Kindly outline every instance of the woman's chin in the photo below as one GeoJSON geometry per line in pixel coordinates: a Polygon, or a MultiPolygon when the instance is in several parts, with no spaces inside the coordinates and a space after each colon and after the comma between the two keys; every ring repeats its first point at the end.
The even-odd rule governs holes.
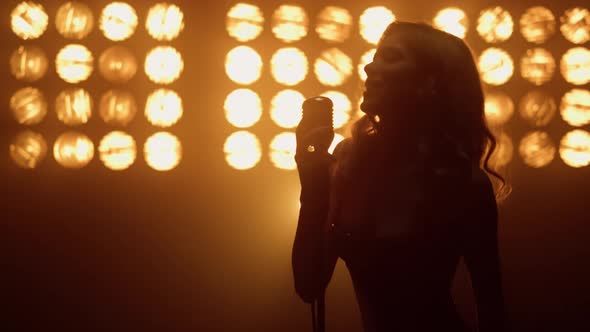
{"type": "Polygon", "coordinates": [[[377,102],[370,100],[366,99],[361,103],[360,107],[361,111],[368,115],[374,115],[378,109],[378,103],[375,103],[377,102]]]}

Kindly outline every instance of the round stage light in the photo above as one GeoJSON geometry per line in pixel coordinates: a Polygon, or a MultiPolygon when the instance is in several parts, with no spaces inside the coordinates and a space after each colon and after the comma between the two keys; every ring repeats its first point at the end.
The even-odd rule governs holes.
{"type": "Polygon", "coordinates": [[[508,11],[503,8],[498,6],[498,7],[489,8],[481,12],[478,21],[477,30],[480,36],[488,43],[497,43],[505,41],[509,39],[513,33],[514,23],[512,17],[508,11]]]}
{"type": "Polygon", "coordinates": [[[556,68],[556,63],[551,53],[544,49],[540,48],[536,48],[534,49],[529,49],[521,60],[521,75],[528,81],[538,86],[548,82],[552,79],[556,68]]]}
{"type": "Polygon", "coordinates": [[[294,159],[296,148],[296,138],[295,133],[288,132],[277,135],[273,138],[270,144],[270,157],[271,161],[276,168],[286,170],[292,170],[296,169],[296,164],[294,159]]]}
{"type": "Polygon", "coordinates": [[[181,9],[175,5],[167,3],[160,3],[151,7],[148,13],[146,24],[146,28],[151,37],[159,41],[171,41],[177,38],[184,28],[184,15],[181,9]]]}
{"type": "Polygon", "coordinates": [[[571,131],[564,136],[560,143],[560,156],[565,163],[570,166],[576,168],[586,167],[590,165],[590,133],[580,129],[571,131]]]}
{"type": "Polygon", "coordinates": [[[561,114],[564,121],[573,126],[578,127],[590,124],[590,91],[582,89],[572,89],[562,97],[560,108],[561,114]]]}
{"type": "Polygon", "coordinates": [[[68,126],[75,126],[87,123],[92,115],[93,102],[89,93],[85,90],[81,88],[75,88],[62,91],[57,97],[55,106],[58,119],[68,126]]]}
{"type": "Polygon", "coordinates": [[[99,58],[99,70],[105,79],[113,83],[126,83],[134,77],[137,71],[137,60],[131,51],[125,47],[119,46],[113,46],[104,51],[99,58]]]}
{"type": "Polygon", "coordinates": [[[303,38],[307,35],[309,22],[308,17],[305,11],[302,7],[291,5],[282,5],[276,9],[272,17],[272,31],[276,38],[290,44],[303,38]]]}
{"type": "Polygon", "coordinates": [[[137,151],[136,143],[132,136],[120,131],[114,131],[104,136],[99,145],[99,155],[101,160],[106,167],[112,170],[119,171],[127,169],[135,162],[137,151]]]}
{"type": "Polygon", "coordinates": [[[354,68],[351,58],[337,48],[331,48],[321,53],[320,57],[315,62],[314,68],[316,76],[319,82],[327,86],[338,86],[344,84],[352,75],[354,68]]]}
{"type": "Polygon", "coordinates": [[[158,89],[148,96],[145,108],[145,116],[152,125],[159,127],[169,127],[177,123],[183,115],[183,107],[181,97],[175,92],[168,89],[158,89]]]}
{"type": "Polygon", "coordinates": [[[26,87],[17,91],[10,99],[10,107],[14,117],[19,124],[26,125],[34,125],[43,121],[47,113],[48,106],[44,95],[40,90],[32,87],[26,87]]]}
{"type": "Polygon", "coordinates": [[[514,113],[515,105],[511,98],[507,95],[503,93],[499,92],[492,92],[486,94],[485,99],[485,113],[488,124],[493,127],[498,127],[506,124],[512,117],[514,113]]]}
{"type": "Polygon", "coordinates": [[[144,157],[148,165],[156,171],[169,171],[177,167],[181,160],[182,156],[182,147],[181,143],[176,136],[166,132],[159,132],[148,138],[144,146],[144,157]]]}
{"type": "Polygon", "coordinates": [[[262,155],[260,142],[255,135],[246,131],[241,131],[234,133],[227,138],[224,144],[224,151],[226,158],[226,162],[233,168],[239,170],[246,170],[251,169],[259,163],[262,155]]]}
{"type": "Polygon", "coordinates": [[[46,74],[48,67],[48,60],[46,54],[41,48],[34,46],[21,46],[12,53],[10,60],[11,73],[16,79],[28,82],[33,82],[39,80],[46,74]]]}
{"type": "Polygon", "coordinates": [[[40,163],[45,159],[47,152],[47,144],[43,136],[30,130],[27,130],[20,133],[14,138],[9,147],[10,156],[17,165],[26,169],[32,169],[37,168],[40,163]]]}
{"type": "Polygon", "coordinates": [[[456,36],[457,37],[464,39],[468,31],[469,23],[467,16],[464,11],[458,8],[447,8],[438,12],[436,16],[433,21],[433,25],[438,29],[446,32],[456,36]]]}
{"type": "Polygon", "coordinates": [[[321,94],[321,96],[327,97],[332,101],[333,105],[333,125],[335,129],[339,129],[343,127],[350,121],[351,117],[352,108],[352,104],[350,100],[346,94],[336,91],[328,91],[321,94]]]}
{"type": "Polygon", "coordinates": [[[543,127],[549,124],[554,117],[557,111],[557,104],[553,97],[542,91],[536,90],[528,93],[520,102],[519,109],[521,117],[529,124],[534,127],[543,127]]]}
{"type": "Polygon", "coordinates": [[[62,166],[66,168],[77,169],[82,168],[89,164],[94,157],[94,145],[90,139],[83,134],[75,132],[66,132],[58,137],[54,145],[53,153],[56,161],[62,166]]]}
{"type": "Polygon", "coordinates": [[[528,134],[520,141],[519,152],[525,164],[534,168],[541,168],[550,164],[554,159],[557,150],[552,140],[546,132],[536,131],[528,134]]]}
{"type": "Polygon", "coordinates": [[[15,7],[11,13],[11,27],[13,32],[22,39],[26,40],[38,38],[44,34],[48,26],[48,16],[43,6],[42,5],[32,1],[23,1],[15,7]]]}
{"type": "Polygon", "coordinates": [[[349,38],[352,28],[353,19],[349,11],[344,8],[335,6],[326,6],[319,14],[317,20],[316,32],[321,39],[333,43],[341,43],[349,38]]]}
{"type": "Polygon", "coordinates": [[[362,38],[371,44],[376,45],[387,27],[396,20],[396,18],[392,11],[383,6],[378,6],[374,7],[371,7],[367,9],[361,14],[359,22],[360,33],[362,38]]]}
{"type": "Polygon", "coordinates": [[[339,143],[345,140],[345,137],[342,135],[337,133],[336,132],[332,143],[328,151],[331,154],[333,154],[336,147],[339,143]]]}
{"type": "Polygon", "coordinates": [[[115,41],[122,41],[128,39],[134,34],[138,24],[138,17],[134,8],[128,4],[123,2],[113,2],[105,7],[102,12],[100,20],[100,28],[106,38],[115,41]]]}
{"type": "Polygon", "coordinates": [[[240,42],[247,42],[255,39],[263,32],[264,20],[263,14],[259,7],[254,5],[243,3],[238,3],[229,10],[226,19],[226,29],[229,35],[240,42]]]}
{"type": "Polygon", "coordinates": [[[289,129],[294,128],[298,125],[302,118],[302,105],[305,99],[305,98],[300,92],[293,90],[283,90],[273,97],[271,101],[271,113],[270,111],[271,118],[278,126],[289,129]]]}
{"type": "Polygon", "coordinates": [[[502,132],[500,135],[496,136],[497,143],[496,147],[491,156],[489,162],[491,167],[496,169],[501,168],[508,165],[512,161],[514,153],[514,146],[511,138],[507,134],[502,132]]]}
{"type": "Polygon", "coordinates": [[[92,11],[85,3],[74,1],[69,1],[59,7],[56,16],[55,22],[57,31],[64,37],[68,39],[75,39],[79,40],[88,36],[94,28],[94,17],[92,11]]]}
{"type": "Polygon", "coordinates": [[[99,111],[101,117],[106,124],[117,126],[126,126],[133,120],[137,112],[137,104],[135,99],[131,93],[118,90],[109,90],[101,97],[99,111]]]}
{"type": "Polygon", "coordinates": [[[56,69],[59,76],[65,81],[69,83],[77,83],[87,80],[92,73],[94,65],[94,59],[92,53],[84,46],[76,44],[71,44],[61,49],[57,55],[56,60],[56,69]]]}
{"type": "Polygon", "coordinates": [[[563,56],[560,64],[561,72],[566,81],[575,85],[584,85],[590,82],[590,50],[583,47],[578,47],[568,50],[563,56]]]}
{"type": "Polygon", "coordinates": [[[560,29],[564,37],[569,41],[575,44],[582,44],[587,43],[590,39],[590,12],[587,8],[577,7],[566,11],[561,18],[561,27],[560,29]]]}
{"type": "Polygon", "coordinates": [[[274,79],[279,83],[289,86],[293,86],[299,84],[306,78],[308,71],[308,62],[307,58],[303,52],[297,48],[291,47],[280,49],[271,57],[271,71],[274,79]]]}
{"type": "Polygon", "coordinates": [[[358,69],[358,73],[360,78],[363,82],[367,80],[367,75],[365,71],[365,66],[373,62],[375,54],[376,54],[376,48],[373,48],[363,54],[359,62],[358,69]]]}
{"type": "Polygon", "coordinates": [[[258,94],[251,90],[247,89],[238,89],[229,94],[226,99],[224,105],[225,115],[228,122],[234,126],[240,128],[247,128],[252,126],[258,122],[262,115],[262,101],[258,94]]]}
{"type": "Polygon", "coordinates": [[[261,75],[263,64],[260,55],[252,48],[245,46],[238,46],[229,52],[226,57],[225,69],[229,78],[236,83],[244,85],[248,85],[257,81],[261,75]]]}
{"type": "Polygon", "coordinates": [[[151,81],[158,84],[168,84],[172,83],[178,79],[184,70],[184,62],[180,53],[175,48],[168,46],[160,46],[151,50],[146,57],[145,66],[145,71],[151,81]]]}
{"type": "Polygon", "coordinates": [[[520,29],[523,36],[527,41],[532,43],[541,44],[545,42],[555,34],[556,30],[556,20],[551,10],[541,6],[536,6],[528,9],[520,18],[520,29]]]}
{"type": "Polygon", "coordinates": [[[498,86],[507,83],[512,78],[514,71],[514,62],[508,53],[501,49],[497,48],[489,48],[480,55],[478,63],[480,72],[482,76],[482,79],[485,83],[498,86]]]}

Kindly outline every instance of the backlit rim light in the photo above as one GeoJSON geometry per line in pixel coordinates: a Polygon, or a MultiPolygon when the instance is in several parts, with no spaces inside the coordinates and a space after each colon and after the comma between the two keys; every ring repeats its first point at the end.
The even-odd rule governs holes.
{"type": "Polygon", "coordinates": [[[260,140],[253,134],[246,131],[238,131],[229,136],[224,143],[224,150],[226,162],[233,168],[237,170],[246,170],[254,168],[260,161],[262,156],[260,140]]]}
{"type": "Polygon", "coordinates": [[[184,15],[180,7],[172,4],[164,3],[159,3],[151,7],[149,10],[145,25],[148,32],[153,38],[159,41],[170,41],[177,38],[184,28],[184,15]]]}
{"type": "Polygon", "coordinates": [[[163,172],[172,170],[178,166],[182,158],[182,147],[181,143],[177,137],[167,132],[158,132],[148,138],[145,143],[144,148],[144,157],[148,166],[157,171],[163,172]]]}

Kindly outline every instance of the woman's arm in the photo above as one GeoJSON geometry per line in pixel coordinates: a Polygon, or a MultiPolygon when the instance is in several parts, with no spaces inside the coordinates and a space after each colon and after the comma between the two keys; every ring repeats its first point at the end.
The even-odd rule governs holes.
{"type": "Polygon", "coordinates": [[[474,176],[479,179],[475,181],[472,197],[473,201],[470,216],[467,220],[467,230],[465,237],[464,259],[472,280],[472,284],[477,306],[478,332],[502,332],[506,331],[505,307],[502,287],[501,268],[498,246],[498,212],[493,189],[489,179],[484,173],[474,176]]]}

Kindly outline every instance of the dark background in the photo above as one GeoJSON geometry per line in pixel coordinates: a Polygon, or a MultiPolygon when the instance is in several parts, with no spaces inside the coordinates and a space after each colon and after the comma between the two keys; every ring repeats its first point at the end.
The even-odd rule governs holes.
{"type": "MultiPolygon", "coordinates": [[[[107,170],[97,157],[82,170],[67,170],[58,165],[50,154],[40,168],[29,172],[16,167],[7,152],[10,141],[22,129],[13,119],[7,106],[11,95],[24,84],[13,80],[7,61],[18,44],[42,45],[51,62],[47,76],[35,84],[47,94],[51,111],[44,122],[32,129],[42,133],[51,147],[57,136],[68,128],[58,122],[51,104],[59,92],[68,86],[55,75],[53,60],[58,50],[69,43],[56,33],[53,18],[61,1],[43,1],[50,16],[50,28],[39,40],[22,42],[10,31],[10,12],[18,1],[4,1],[0,9],[2,45],[0,59],[4,59],[0,97],[5,106],[0,114],[0,140],[4,153],[0,153],[0,286],[0,330],[8,331],[310,331],[309,308],[295,296],[292,284],[290,254],[296,224],[299,187],[296,173],[273,169],[264,151],[263,161],[247,173],[233,170],[224,162],[223,141],[234,130],[224,121],[223,100],[236,87],[226,78],[223,65],[226,52],[238,44],[225,33],[225,14],[235,1],[175,1],[184,10],[186,26],[180,38],[171,44],[184,54],[185,68],[182,78],[171,86],[184,98],[185,112],[183,119],[169,130],[182,140],[184,151],[181,166],[164,174],[149,169],[141,155],[129,170],[118,173],[107,170]]],[[[590,260],[588,202],[590,195],[590,168],[570,169],[557,157],[547,168],[535,169],[525,166],[517,154],[507,172],[515,191],[501,207],[500,240],[507,304],[514,331],[589,331],[590,306],[590,260]]],[[[327,323],[330,331],[360,331],[360,320],[348,272],[340,261],[328,292],[327,323]]],[[[427,20],[441,8],[458,3],[417,0],[410,2],[300,1],[313,19],[324,5],[335,4],[347,7],[356,18],[368,5],[387,4],[402,20],[427,20]]],[[[472,28],[478,12],[491,4],[502,5],[511,11],[515,20],[531,5],[546,5],[559,17],[564,10],[583,1],[539,2],[528,1],[508,2],[467,1],[459,6],[470,14],[472,28]]],[[[142,69],[146,51],[161,43],[150,40],[143,26],[148,9],[155,1],[130,1],[141,17],[137,33],[123,44],[135,50],[142,69]]],[[[264,35],[250,44],[261,51],[265,64],[279,44],[269,32],[271,12],[283,2],[252,1],[263,9],[266,18],[264,35]]],[[[473,300],[463,266],[456,277],[455,297],[468,322],[474,320],[473,300]]],[[[155,88],[141,70],[127,87],[137,95],[141,111],[146,95],[155,88]]],[[[127,130],[137,139],[139,149],[147,137],[157,131],[140,114],[127,130]]],[[[88,124],[78,128],[96,142],[110,130],[96,115],[88,124]]],[[[96,98],[110,87],[96,70],[89,80],[81,84],[96,98]]],[[[266,107],[264,120],[253,128],[265,146],[278,129],[272,126],[266,107]]],[[[96,56],[110,45],[96,28],[84,42],[96,56]]],[[[517,59],[529,46],[517,32],[503,45],[517,59]]],[[[252,86],[262,94],[265,105],[277,88],[266,70],[262,81],[252,86]]],[[[530,89],[517,74],[502,90],[518,99],[530,89]]],[[[516,115],[507,127],[516,145],[529,129],[516,115]]],[[[558,59],[570,46],[558,34],[544,46],[558,59]]],[[[556,142],[570,129],[558,116],[547,129],[556,142]]],[[[559,98],[569,88],[558,75],[545,87],[559,98]]],[[[471,28],[468,38],[476,53],[486,47],[471,28]]],[[[310,72],[302,93],[313,94],[319,86],[310,72]]],[[[108,1],[90,1],[96,16],[108,1]]],[[[369,48],[355,35],[359,55],[369,48]]],[[[299,43],[302,48],[315,45],[310,37],[299,43]]]]}

